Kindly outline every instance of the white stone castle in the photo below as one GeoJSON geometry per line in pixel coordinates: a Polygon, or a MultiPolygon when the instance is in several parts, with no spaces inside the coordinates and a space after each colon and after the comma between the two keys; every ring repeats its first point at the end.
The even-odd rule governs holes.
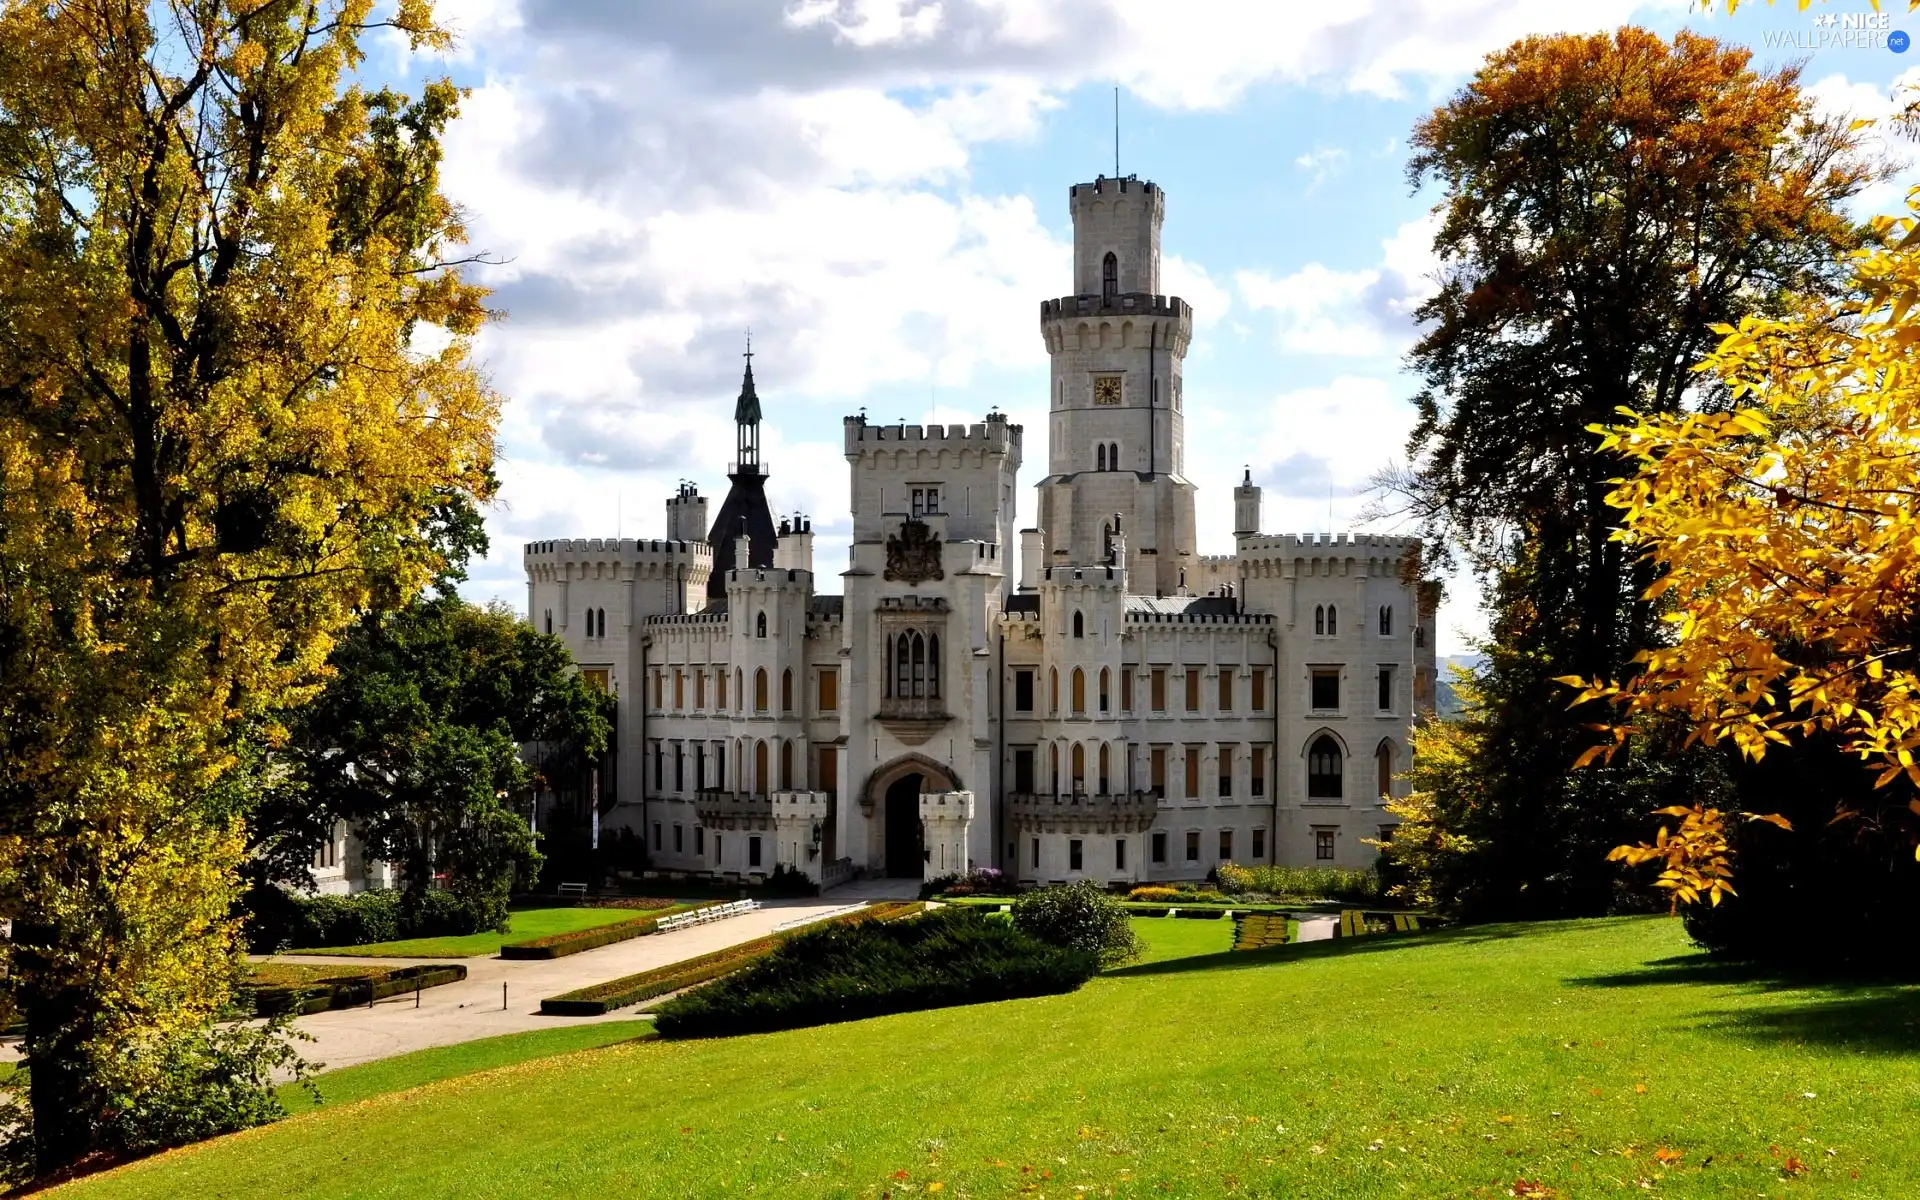
{"type": "Polygon", "coordinates": [[[852,547],[838,596],[819,590],[809,520],[772,521],[759,449],[760,408],[749,359],[736,411],[738,453],[718,518],[690,485],[668,500],[666,539],[550,539],[526,547],[529,620],[564,639],[580,666],[620,697],[615,744],[602,773],[604,827],[628,826],[643,838],[655,868],[750,878],[787,865],[830,887],[857,875],[925,878],[990,866],[1028,882],[1195,880],[1223,862],[1364,867],[1390,818],[1381,805],[1408,761],[1408,734],[1434,696],[1434,589],[1419,582],[1417,538],[1265,535],[1251,476],[1234,489],[1234,553],[1203,557],[1195,542],[1195,485],[1185,476],[1182,375],[1193,310],[1159,291],[1163,191],[1133,177],[1073,185],[1074,294],[1041,302],[1040,330],[1052,359],[1047,472],[1038,483],[1038,529],[1013,530],[1024,431],[996,413],[969,427],[843,422],[852,498],[852,547]]]}

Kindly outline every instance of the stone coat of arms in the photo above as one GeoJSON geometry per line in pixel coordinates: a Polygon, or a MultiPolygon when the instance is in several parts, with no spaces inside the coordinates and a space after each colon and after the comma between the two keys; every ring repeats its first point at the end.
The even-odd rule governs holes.
{"type": "Polygon", "coordinates": [[[929,580],[943,580],[944,574],[941,564],[940,542],[925,522],[910,520],[903,522],[899,536],[889,536],[887,540],[887,557],[884,580],[916,584],[929,580]]]}

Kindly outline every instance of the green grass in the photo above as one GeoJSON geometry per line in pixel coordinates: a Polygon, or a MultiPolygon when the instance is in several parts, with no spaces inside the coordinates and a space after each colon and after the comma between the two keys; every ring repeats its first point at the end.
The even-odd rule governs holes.
{"type": "Polygon", "coordinates": [[[250,963],[246,983],[253,986],[295,988],[309,986],[324,980],[358,979],[386,971],[390,968],[351,964],[338,965],[278,962],[269,961],[250,963]]]}
{"type": "Polygon", "coordinates": [[[1544,1182],[1564,1198],[1594,1195],[1908,1197],[1920,1194],[1920,987],[1809,985],[1713,963],[1691,950],[1678,923],[1659,917],[1370,937],[1171,959],[1100,975],[1078,993],[742,1038],[630,1044],[463,1077],[318,1113],[132,1165],[72,1187],[78,1197],[734,1195],[824,1197],[948,1197],[1050,1196],[1506,1197],[1519,1178],[1544,1182]],[[1803,1178],[1783,1177],[1788,1155],[1806,1164],[1803,1178]]]}
{"type": "Polygon", "coordinates": [[[1130,923],[1145,945],[1140,963],[1149,964],[1200,955],[1209,955],[1227,951],[1231,948],[1235,929],[1234,922],[1225,918],[1214,920],[1196,920],[1166,917],[1152,918],[1132,918],[1130,923]]]}
{"type": "Polygon", "coordinates": [[[291,950],[291,954],[420,958],[452,958],[496,955],[504,943],[673,914],[678,908],[652,910],[582,907],[544,907],[513,910],[509,919],[510,929],[506,934],[490,931],[470,935],[409,939],[360,945],[291,950]]]}
{"type": "Polygon", "coordinates": [[[418,1051],[356,1066],[321,1073],[313,1078],[323,1104],[317,1107],[309,1091],[297,1084],[284,1084],[279,1090],[280,1099],[290,1113],[298,1114],[320,1107],[341,1105],[478,1072],[632,1040],[652,1034],[651,1020],[626,1020],[561,1026],[552,1029],[512,1034],[418,1051]]]}

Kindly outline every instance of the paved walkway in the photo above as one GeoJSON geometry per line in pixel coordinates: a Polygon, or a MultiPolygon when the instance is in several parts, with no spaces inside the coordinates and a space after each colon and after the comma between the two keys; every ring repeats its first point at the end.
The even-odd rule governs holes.
{"type": "Polygon", "coordinates": [[[1299,942],[1303,942],[1335,939],[1339,925],[1339,917],[1331,915],[1311,915],[1303,913],[1296,915],[1300,928],[1299,942]]]}
{"type": "MultiPolygon", "coordinates": [[[[540,1015],[541,998],[701,955],[772,933],[781,925],[838,912],[866,897],[851,897],[843,887],[817,900],[773,901],[754,913],[672,932],[648,935],[558,959],[533,961],[469,958],[467,980],[421,991],[417,1010],[411,993],[378,1001],[373,1007],[329,1011],[299,1018],[295,1025],[316,1040],[298,1045],[302,1056],[331,1070],[421,1049],[521,1031],[635,1017],[631,1008],[599,1017],[569,1018],[540,1015]]],[[[367,963],[390,967],[442,960],[284,955],[276,962],[367,963]]]]}

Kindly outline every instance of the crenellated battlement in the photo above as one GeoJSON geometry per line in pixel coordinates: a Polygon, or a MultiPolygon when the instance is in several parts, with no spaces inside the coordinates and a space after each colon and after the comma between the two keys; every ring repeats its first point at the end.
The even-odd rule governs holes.
{"type": "Polygon", "coordinates": [[[1058,587],[1080,585],[1119,590],[1126,587],[1124,567],[1108,565],[1090,566],[1049,566],[1042,569],[1042,584],[1058,587]]]}
{"type": "Polygon", "coordinates": [[[728,619],[726,612],[712,613],[703,612],[687,614],[665,614],[646,616],[642,622],[649,626],[686,626],[690,625],[725,626],[728,619]]]}
{"type": "Polygon", "coordinates": [[[813,572],[804,569],[771,567],[736,569],[728,572],[726,578],[729,587],[765,587],[776,589],[788,587],[811,590],[813,572]]]}
{"type": "Polygon", "coordinates": [[[1237,558],[1250,577],[1263,578],[1301,574],[1348,574],[1360,569],[1371,575],[1398,574],[1410,560],[1418,560],[1422,543],[1418,537],[1380,534],[1350,533],[1342,534],[1264,535],[1239,538],[1237,558]]]}
{"type": "Polygon", "coordinates": [[[1126,615],[1126,623],[1139,625],[1236,626],[1272,626],[1276,618],[1270,614],[1239,613],[1231,614],[1206,613],[1194,614],[1151,611],[1129,611],[1126,615]]]}
{"type": "Polygon", "coordinates": [[[1125,293],[1116,295],[1084,294],[1042,300],[1040,314],[1042,321],[1079,317],[1140,315],[1170,317],[1191,324],[1192,308],[1179,297],[1148,293],[1125,293]]]}
{"type": "Polygon", "coordinates": [[[1281,552],[1296,553],[1315,550],[1331,551],[1337,548],[1369,548],[1404,553],[1421,545],[1421,539],[1416,536],[1391,535],[1349,532],[1325,534],[1261,535],[1240,538],[1238,557],[1244,557],[1250,552],[1281,552]]]}
{"type": "Polygon", "coordinates": [[[704,542],[673,539],[576,538],[528,542],[523,551],[524,566],[530,581],[538,583],[597,578],[650,578],[672,573],[702,580],[712,568],[713,550],[704,542]]]}
{"type": "Polygon", "coordinates": [[[1022,438],[1022,426],[1008,421],[1002,414],[992,413],[983,422],[971,424],[937,424],[923,425],[898,423],[887,425],[869,423],[863,415],[844,418],[845,452],[849,460],[863,453],[904,449],[970,451],[995,453],[1018,452],[1022,438]]]}

